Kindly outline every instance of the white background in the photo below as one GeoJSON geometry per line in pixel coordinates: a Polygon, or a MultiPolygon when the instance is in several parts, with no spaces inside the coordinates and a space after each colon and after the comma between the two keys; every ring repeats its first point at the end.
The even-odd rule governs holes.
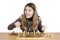
{"type": "Polygon", "coordinates": [[[43,25],[47,26],[46,27],[45,33],[46,32],[60,32],[60,1],[58,0],[0,0],[0,32],[10,32],[7,28],[9,24],[13,22],[18,18],[19,18],[19,15],[20,17],[23,13],[24,7],[27,3],[32,2],[36,5],[39,16],[41,16],[42,24],[43,25]]]}

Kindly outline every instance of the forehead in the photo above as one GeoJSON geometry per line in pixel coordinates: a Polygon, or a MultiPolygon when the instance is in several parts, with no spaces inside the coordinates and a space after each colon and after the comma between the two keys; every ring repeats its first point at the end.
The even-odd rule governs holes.
{"type": "Polygon", "coordinates": [[[27,5],[25,9],[28,9],[32,10],[32,8],[28,6],[27,5]]]}

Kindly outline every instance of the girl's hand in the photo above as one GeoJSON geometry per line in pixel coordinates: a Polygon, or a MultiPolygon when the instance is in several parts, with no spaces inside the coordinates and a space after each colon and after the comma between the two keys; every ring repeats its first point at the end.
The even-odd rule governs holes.
{"type": "Polygon", "coordinates": [[[46,26],[42,26],[42,27],[43,32],[46,28],[46,26]]]}
{"type": "Polygon", "coordinates": [[[13,24],[17,27],[21,27],[19,26],[21,25],[19,21],[18,21],[13,24]]]}

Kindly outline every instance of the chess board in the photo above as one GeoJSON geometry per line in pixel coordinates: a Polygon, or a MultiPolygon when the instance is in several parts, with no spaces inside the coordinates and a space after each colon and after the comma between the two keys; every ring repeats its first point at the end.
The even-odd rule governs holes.
{"type": "Polygon", "coordinates": [[[19,38],[24,37],[44,37],[46,35],[44,33],[40,33],[39,31],[39,33],[37,32],[36,31],[35,36],[33,32],[28,33],[30,34],[26,33],[25,33],[23,37],[23,33],[18,33],[18,36],[19,38]]]}
{"type": "Polygon", "coordinates": [[[28,34],[30,35],[26,34],[25,35],[24,37],[22,33],[19,33],[18,37],[17,35],[17,40],[45,40],[45,36],[44,38],[45,34],[43,33],[37,33],[34,35],[33,35],[32,31],[31,33],[28,34]]]}

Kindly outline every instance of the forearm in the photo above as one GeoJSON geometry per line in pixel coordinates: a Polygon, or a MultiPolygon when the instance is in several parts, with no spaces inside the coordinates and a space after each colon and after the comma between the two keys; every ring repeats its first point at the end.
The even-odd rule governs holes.
{"type": "Polygon", "coordinates": [[[15,28],[16,26],[13,24],[18,21],[19,23],[21,21],[19,17],[17,20],[12,23],[8,25],[8,30],[11,30],[15,28]]]}
{"type": "Polygon", "coordinates": [[[8,30],[11,30],[16,27],[14,24],[15,23],[12,23],[8,25],[8,30]]]}

